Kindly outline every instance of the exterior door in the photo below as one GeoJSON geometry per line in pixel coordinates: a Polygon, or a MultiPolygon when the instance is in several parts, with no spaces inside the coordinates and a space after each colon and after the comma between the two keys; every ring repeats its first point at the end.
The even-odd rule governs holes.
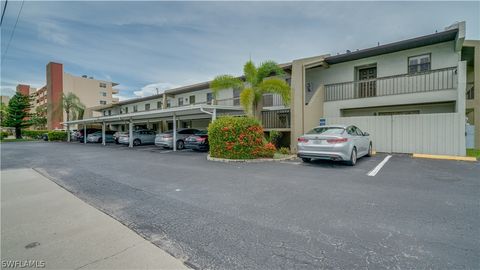
{"type": "Polygon", "coordinates": [[[362,68],[358,70],[358,80],[359,78],[358,91],[359,89],[358,96],[359,98],[372,97],[376,96],[376,83],[375,79],[377,78],[377,67],[370,67],[368,68],[362,68]],[[366,82],[361,82],[364,81],[366,82]]]}

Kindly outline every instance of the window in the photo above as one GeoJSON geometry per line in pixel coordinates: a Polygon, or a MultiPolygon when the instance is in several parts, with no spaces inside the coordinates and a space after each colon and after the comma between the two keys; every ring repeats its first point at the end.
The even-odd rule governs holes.
{"type": "Polygon", "coordinates": [[[101,91],[100,94],[101,96],[106,97],[107,95],[108,94],[104,91],[101,91]]]}
{"type": "Polygon", "coordinates": [[[106,101],[102,100],[100,100],[100,104],[102,105],[106,105],[106,101]]]}
{"type": "Polygon", "coordinates": [[[344,129],[340,127],[317,127],[306,133],[309,134],[314,134],[331,135],[338,135],[343,133],[344,131],[344,129]]]}
{"type": "Polygon", "coordinates": [[[171,106],[171,100],[167,100],[167,106],[165,107],[170,108],[171,106]]]}
{"type": "Polygon", "coordinates": [[[426,54],[417,56],[409,57],[408,60],[408,74],[412,74],[430,71],[431,67],[431,63],[430,54],[426,54]]]}
{"type": "Polygon", "coordinates": [[[206,94],[207,104],[211,104],[213,99],[213,93],[208,93],[206,94]]]}
{"type": "Polygon", "coordinates": [[[125,107],[125,113],[128,113],[128,107],[125,107]]]}
{"type": "Polygon", "coordinates": [[[111,110],[108,110],[108,115],[111,115],[111,110]]]}
{"type": "Polygon", "coordinates": [[[189,97],[189,104],[195,104],[195,95],[193,95],[189,97]]]}
{"type": "Polygon", "coordinates": [[[138,110],[138,105],[133,105],[133,112],[137,112],[138,110]]]}
{"type": "Polygon", "coordinates": [[[106,88],[107,84],[106,86],[106,83],[104,83],[100,82],[99,86],[101,87],[99,88],[106,88]]]}
{"type": "Polygon", "coordinates": [[[353,136],[357,136],[356,129],[356,127],[354,126],[348,126],[346,130],[348,134],[353,136]]]}
{"type": "Polygon", "coordinates": [[[234,89],[233,92],[234,102],[233,106],[239,106],[240,104],[240,96],[241,90],[238,89],[234,89]]]}
{"type": "Polygon", "coordinates": [[[103,111],[103,115],[106,116],[107,116],[107,111],[103,111]]]}
{"type": "Polygon", "coordinates": [[[150,104],[145,104],[145,111],[149,111],[150,109],[150,104]]]}
{"type": "Polygon", "coordinates": [[[178,106],[183,106],[183,98],[181,97],[179,98],[178,99],[178,106]]]}
{"type": "Polygon", "coordinates": [[[158,101],[157,104],[157,109],[162,109],[162,101],[158,101]]]}

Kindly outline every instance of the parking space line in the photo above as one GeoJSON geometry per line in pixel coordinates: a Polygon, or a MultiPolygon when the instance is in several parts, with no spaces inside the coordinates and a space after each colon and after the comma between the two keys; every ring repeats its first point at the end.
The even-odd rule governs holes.
{"type": "Polygon", "coordinates": [[[371,176],[375,176],[380,170],[388,161],[392,156],[390,155],[388,155],[384,160],[377,165],[374,169],[367,173],[369,174],[366,175],[371,176]]]}

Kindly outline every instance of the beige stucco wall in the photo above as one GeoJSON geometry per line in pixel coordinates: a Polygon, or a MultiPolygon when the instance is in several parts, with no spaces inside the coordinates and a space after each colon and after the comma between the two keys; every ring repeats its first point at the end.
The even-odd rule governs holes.
{"type": "MultiPolygon", "coordinates": [[[[63,75],[63,90],[64,94],[71,92],[78,96],[81,101],[85,106],[87,108],[93,107],[101,105],[99,101],[104,101],[108,104],[114,103],[117,99],[112,96],[114,91],[113,86],[111,82],[87,78],[75,76],[64,72],[63,75]],[[100,87],[100,83],[106,83],[106,88],[100,87]],[[102,95],[103,92],[106,93],[106,97],[102,95]]],[[[92,112],[92,116],[96,117],[102,114],[98,112],[92,112]]],[[[66,119],[66,114],[64,111],[64,115],[63,119],[66,119]]]]}

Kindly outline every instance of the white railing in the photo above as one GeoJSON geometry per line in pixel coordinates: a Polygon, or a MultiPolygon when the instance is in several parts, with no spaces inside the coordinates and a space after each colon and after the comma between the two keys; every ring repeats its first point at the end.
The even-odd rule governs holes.
{"type": "Polygon", "coordinates": [[[455,89],[457,88],[457,70],[455,66],[450,68],[438,69],[420,73],[398,75],[373,79],[348,82],[325,85],[325,101],[343,100],[363,98],[382,96],[402,94],[455,89]]]}

